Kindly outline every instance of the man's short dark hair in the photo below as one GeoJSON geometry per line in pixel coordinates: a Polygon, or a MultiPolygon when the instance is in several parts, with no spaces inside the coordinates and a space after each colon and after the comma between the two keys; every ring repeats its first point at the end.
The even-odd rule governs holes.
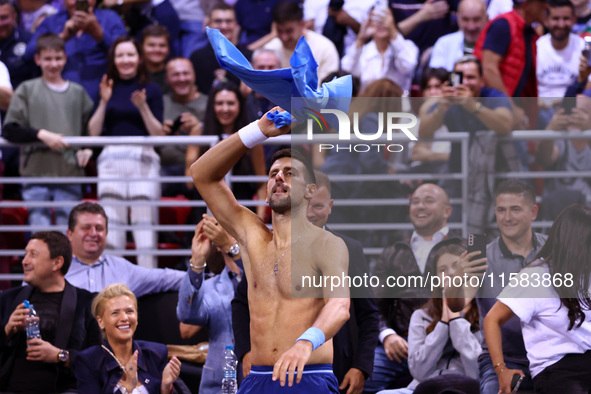
{"type": "Polygon", "coordinates": [[[233,7],[229,5],[222,2],[219,2],[215,5],[214,5],[209,14],[210,19],[211,17],[215,11],[231,11],[235,13],[235,11],[233,7]]]}
{"type": "Polygon", "coordinates": [[[70,266],[73,254],[71,244],[68,238],[63,233],[56,231],[47,231],[43,232],[38,232],[32,235],[30,239],[37,239],[43,241],[47,246],[50,254],[50,258],[54,259],[58,257],[63,257],[64,262],[60,270],[64,276],[66,275],[70,266]]]}
{"type": "Polygon", "coordinates": [[[460,57],[454,64],[454,70],[457,65],[462,64],[471,63],[475,63],[477,66],[479,74],[482,78],[483,75],[482,64],[480,60],[474,55],[470,54],[460,57]]]}
{"type": "Polygon", "coordinates": [[[40,55],[42,50],[52,50],[65,52],[65,44],[64,40],[57,35],[53,33],[46,33],[41,35],[37,38],[36,47],[36,53],[40,55]]]}
{"type": "Polygon", "coordinates": [[[307,171],[304,175],[305,183],[312,184],[316,184],[316,179],[314,173],[314,169],[311,162],[306,155],[296,149],[286,148],[278,151],[272,156],[271,163],[275,163],[279,159],[287,157],[297,160],[304,164],[307,171]]]}
{"type": "Polygon", "coordinates": [[[84,202],[79,204],[72,209],[69,216],[68,223],[68,229],[73,232],[77,223],[78,215],[81,213],[99,214],[104,217],[105,221],[105,225],[108,229],[108,218],[102,206],[97,203],[84,202]]]}
{"type": "Polygon", "coordinates": [[[548,3],[548,7],[546,11],[548,15],[549,13],[551,8],[569,7],[574,15],[575,13],[574,6],[570,0],[550,0],[546,3],[548,3]]]}
{"type": "Polygon", "coordinates": [[[523,195],[526,201],[533,205],[535,202],[536,197],[535,192],[532,186],[528,183],[522,180],[516,179],[507,179],[498,184],[495,190],[495,199],[502,194],[510,194],[523,195]]]}
{"type": "Polygon", "coordinates": [[[331,183],[329,177],[324,173],[318,170],[314,170],[314,174],[316,182],[317,188],[325,187],[327,190],[329,194],[330,197],[331,193],[331,183]]]}
{"type": "Polygon", "coordinates": [[[145,28],[142,32],[142,43],[144,43],[147,38],[150,37],[165,37],[169,45],[170,45],[170,34],[166,26],[153,24],[145,28]]]}
{"type": "Polygon", "coordinates": [[[273,10],[272,16],[273,22],[280,24],[282,23],[295,21],[299,22],[303,20],[303,10],[299,2],[289,1],[283,1],[278,3],[273,10]]]}

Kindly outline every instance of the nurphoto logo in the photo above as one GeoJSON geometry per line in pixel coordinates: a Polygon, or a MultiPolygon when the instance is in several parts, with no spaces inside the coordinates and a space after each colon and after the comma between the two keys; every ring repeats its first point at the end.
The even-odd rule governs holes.
{"type": "MultiPolygon", "coordinates": [[[[391,141],[394,132],[401,132],[411,141],[417,141],[417,137],[410,130],[418,124],[416,116],[410,113],[398,112],[377,113],[378,124],[377,131],[369,133],[361,132],[359,126],[359,112],[353,112],[353,122],[351,122],[348,114],[342,111],[335,109],[320,109],[320,113],[308,107],[303,108],[308,111],[304,113],[309,117],[307,120],[307,139],[312,142],[314,125],[316,124],[322,133],[328,133],[328,123],[322,114],[327,114],[335,116],[338,122],[338,141],[350,141],[352,136],[351,129],[351,123],[353,123],[353,135],[358,139],[364,141],[376,141],[382,139],[385,130],[387,141],[391,141]],[[386,124],[384,128],[384,119],[386,124]]],[[[390,152],[401,152],[405,148],[400,144],[383,143],[361,144],[350,144],[349,145],[320,143],[319,146],[319,152],[330,150],[356,152],[367,152],[371,150],[377,150],[379,153],[383,148],[390,152]]]]}

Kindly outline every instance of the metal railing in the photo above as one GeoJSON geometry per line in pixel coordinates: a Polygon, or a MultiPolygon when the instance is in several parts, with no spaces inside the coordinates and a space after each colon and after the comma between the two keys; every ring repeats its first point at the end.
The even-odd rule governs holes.
{"type": "MultiPolygon", "coordinates": [[[[448,174],[416,173],[408,174],[372,174],[350,175],[329,175],[332,182],[374,181],[378,182],[391,181],[434,179],[449,179],[461,181],[461,197],[450,200],[453,205],[466,206],[468,194],[468,173],[469,133],[451,133],[428,141],[449,141],[461,144],[461,173],[448,174]]],[[[183,145],[214,146],[220,139],[215,136],[157,136],[153,137],[63,137],[71,147],[99,147],[109,145],[142,145],[147,146],[183,145]]],[[[510,141],[560,139],[591,139],[591,132],[514,131],[511,136],[501,138],[510,141]]],[[[66,183],[95,184],[101,180],[97,177],[71,177],[49,178],[22,177],[16,178],[2,177],[0,183],[6,184],[24,184],[31,183],[62,184],[66,183]]],[[[331,223],[331,228],[338,231],[357,230],[413,230],[412,223],[331,223]]],[[[372,198],[368,199],[336,199],[333,205],[354,207],[367,206],[408,206],[408,200],[404,198],[372,198]]],[[[545,171],[543,172],[517,172],[497,173],[495,178],[545,178],[568,177],[591,177],[591,171],[577,173],[545,171]]],[[[79,202],[75,201],[38,202],[32,201],[0,201],[0,208],[76,206],[79,202]]],[[[155,250],[108,250],[111,255],[130,255],[147,254],[155,256],[187,256],[191,251],[187,249],[155,250]]],[[[194,225],[150,225],[146,226],[118,225],[112,224],[111,230],[149,229],[160,232],[194,231],[194,225]]],[[[66,231],[65,226],[0,225],[0,232],[31,232],[45,230],[66,231]]],[[[205,203],[199,200],[191,201],[175,201],[158,200],[140,202],[143,204],[156,207],[206,207],[205,203]]],[[[267,140],[264,144],[275,145],[290,144],[294,145],[311,143],[303,135],[278,137],[267,140]]],[[[166,176],[151,178],[133,178],[133,181],[145,180],[163,183],[180,183],[193,182],[189,176],[166,176]]],[[[225,180],[229,184],[241,182],[266,182],[268,178],[264,176],[235,176],[229,173],[225,180]]],[[[462,209],[461,222],[449,223],[450,229],[459,229],[466,235],[467,223],[466,209],[462,209]]],[[[337,136],[332,134],[314,136],[314,143],[338,143],[337,136]]],[[[395,135],[392,140],[380,139],[371,143],[407,143],[408,139],[403,136],[395,135]]],[[[0,256],[23,256],[24,250],[0,250],[0,256]]],[[[265,204],[265,201],[240,200],[241,204],[251,207],[265,204]]],[[[365,254],[374,255],[381,253],[382,247],[364,248],[365,254]]],[[[130,202],[112,201],[99,201],[103,205],[123,205],[128,206],[130,202]]],[[[552,222],[535,222],[537,227],[550,227],[552,222]]],[[[23,146],[10,143],[0,138],[0,146],[23,146]]],[[[0,279],[14,279],[14,275],[0,274],[0,279]]],[[[124,179],[109,178],[109,181],[129,181],[128,177],[124,179]]],[[[352,137],[351,142],[367,143],[352,137]]]]}

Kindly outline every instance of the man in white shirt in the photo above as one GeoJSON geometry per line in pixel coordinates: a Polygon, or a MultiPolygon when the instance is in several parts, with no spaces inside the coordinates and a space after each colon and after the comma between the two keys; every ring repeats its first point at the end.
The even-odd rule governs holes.
{"type": "Polygon", "coordinates": [[[407,363],[408,351],[407,337],[410,318],[415,309],[423,305],[430,296],[429,289],[425,290],[411,285],[411,277],[421,276],[425,278],[435,272],[433,264],[428,266],[429,256],[435,246],[445,241],[449,234],[447,221],[452,211],[446,192],[439,186],[427,183],[418,187],[411,197],[409,211],[410,220],[415,229],[409,242],[399,242],[384,249],[372,274],[379,277],[381,283],[386,283],[387,278],[406,279],[406,286],[395,287],[390,285],[375,290],[380,312],[380,330],[379,337],[380,343],[375,350],[374,369],[371,380],[366,381],[365,391],[374,392],[388,388],[391,384],[401,383],[410,376],[407,363]]]}
{"type": "Polygon", "coordinates": [[[293,54],[298,41],[303,35],[307,42],[318,65],[318,79],[319,83],[328,75],[339,70],[340,60],[337,50],[332,41],[322,35],[310,30],[305,30],[305,24],[303,20],[303,11],[301,7],[297,2],[284,1],[276,5],[273,11],[273,21],[276,25],[277,37],[273,39],[264,46],[265,49],[271,49],[276,51],[280,56],[281,68],[290,68],[290,59],[293,54]]]}
{"type": "Polygon", "coordinates": [[[455,62],[460,58],[466,54],[472,54],[474,46],[478,38],[488,19],[486,11],[486,4],[481,0],[462,0],[459,4],[457,18],[459,31],[440,37],[436,42],[433,48],[429,65],[432,68],[443,67],[449,71],[453,70],[455,62]]]}
{"type": "Polygon", "coordinates": [[[538,86],[538,97],[553,98],[560,98],[560,100],[544,100],[542,107],[548,108],[552,106],[553,102],[561,102],[567,88],[576,80],[579,73],[580,56],[584,47],[584,40],[572,32],[572,28],[576,20],[573,4],[568,0],[551,0],[544,23],[549,32],[538,39],[536,44],[537,48],[536,74],[538,86]]]}

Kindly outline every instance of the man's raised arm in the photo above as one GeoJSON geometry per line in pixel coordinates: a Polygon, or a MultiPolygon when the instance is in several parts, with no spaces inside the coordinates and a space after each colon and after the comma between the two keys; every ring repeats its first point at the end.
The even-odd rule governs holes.
{"type": "MultiPolygon", "coordinates": [[[[249,149],[263,142],[268,138],[284,134],[289,131],[289,125],[277,130],[272,121],[264,114],[261,119],[246,126],[239,131],[210,149],[191,166],[191,175],[200,194],[213,214],[223,227],[235,238],[240,242],[244,242],[244,235],[248,229],[247,224],[257,220],[256,215],[246,208],[239,205],[231,190],[224,181],[225,176],[249,149]]],[[[272,111],[281,109],[276,106],[272,111]]]]}

